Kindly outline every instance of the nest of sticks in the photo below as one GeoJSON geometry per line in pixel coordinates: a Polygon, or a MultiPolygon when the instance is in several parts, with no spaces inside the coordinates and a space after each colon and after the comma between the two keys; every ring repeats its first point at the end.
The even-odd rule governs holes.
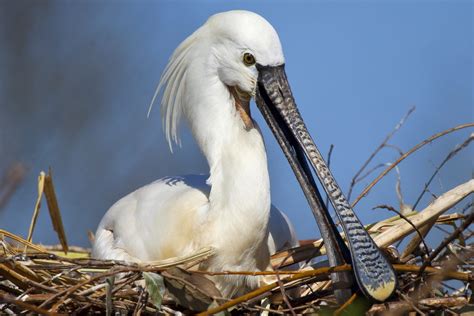
{"type": "MultiPolygon", "coordinates": [[[[474,285],[473,266],[474,246],[472,242],[473,233],[470,229],[474,216],[473,203],[464,199],[474,193],[474,180],[470,180],[455,187],[436,197],[422,209],[418,210],[418,202],[412,207],[406,206],[400,198],[400,208],[384,205],[378,206],[394,212],[394,216],[366,226],[368,231],[393,264],[398,276],[398,290],[385,304],[369,302],[357,291],[343,306],[336,303],[330,278],[332,272],[352,270],[350,265],[326,267],[324,243],[320,240],[305,241],[298,247],[274,254],[271,259],[274,270],[263,272],[228,271],[216,272],[199,271],[195,268],[214,254],[213,248],[202,249],[190,256],[143,264],[116,261],[91,259],[89,249],[68,246],[50,173],[41,173],[38,182],[39,193],[28,236],[24,238],[0,229],[0,314],[34,313],[47,315],[76,313],[101,314],[199,314],[203,315],[252,313],[275,314],[364,314],[373,315],[418,313],[422,315],[441,311],[448,314],[472,313],[474,309],[472,294],[474,285]],[[241,274],[261,278],[261,287],[242,296],[230,299],[222,297],[208,276],[218,274],[241,274]],[[52,221],[60,241],[59,246],[44,246],[30,242],[43,197],[46,201],[52,221]],[[428,247],[424,239],[427,234],[436,229],[446,236],[436,247],[428,247]],[[301,263],[298,270],[288,270],[296,263],[301,263]]],[[[392,163],[353,201],[355,205],[386,174],[413,152],[443,135],[474,125],[465,124],[437,134],[419,144],[392,163]]],[[[472,133],[463,144],[456,146],[436,170],[436,174],[446,162],[469,144],[474,138],[472,133]]],[[[393,131],[375,152],[387,145],[393,131]]],[[[5,194],[0,187],[0,206],[5,194]]],[[[424,194],[435,175],[425,184],[424,194]]],[[[362,171],[354,179],[353,183],[359,181],[362,171]]]]}

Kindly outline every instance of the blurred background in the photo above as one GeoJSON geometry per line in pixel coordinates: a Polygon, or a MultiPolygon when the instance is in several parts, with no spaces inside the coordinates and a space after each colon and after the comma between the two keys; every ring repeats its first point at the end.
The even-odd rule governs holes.
{"type": "MultiPolygon", "coordinates": [[[[412,107],[416,109],[389,142],[399,148],[387,147],[381,151],[368,168],[393,161],[403,152],[433,134],[457,125],[473,121],[473,18],[474,6],[472,1],[263,1],[256,2],[177,1],[45,1],[0,0],[0,178],[4,187],[0,195],[0,227],[26,237],[37,194],[37,175],[51,166],[57,195],[69,244],[89,246],[87,231],[94,231],[106,210],[122,196],[162,176],[209,172],[207,165],[186,128],[182,132],[183,147],[171,154],[164,139],[158,105],[147,120],[146,113],[162,71],[175,47],[214,13],[234,9],[252,10],[264,16],[278,31],[285,52],[287,73],[297,102],[311,132],[324,155],[334,143],[330,165],[339,183],[347,193],[352,178],[370,155],[412,107]]],[[[273,203],[286,212],[294,223],[300,239],[317,238],[319,233],[307,203],[281,151],[258,111],[253,109],[254,117],[262,127],[267,146],[271,179],[273,203]]],[[[402,190],[405,203],[413,204],[428,179],[447,154],[468,137],[473,129],[467,129],[449,135],[425,147],[400,164],[402,190]]],[[[431,199],[472,177],[474,151],[469,147],[448,162],[431,186],[418,208],[423,209],[431,199]]],[[[371,210],[375,205],[384,204],[399,206],[395,190],[397,176],[394,171],[381,181],[355,209],[365,224],[394,215],[384,210],[371,210]]],[[[34,242],[49,244],[58,243],[44,204],[33,238],[34,242]]],[[[352,201],[382,169],[355,185],[352,201]]]]}

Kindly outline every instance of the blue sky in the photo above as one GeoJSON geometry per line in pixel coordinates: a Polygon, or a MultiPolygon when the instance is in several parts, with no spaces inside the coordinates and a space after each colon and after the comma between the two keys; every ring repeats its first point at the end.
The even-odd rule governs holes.
{"type": "MultiPolygon", "coordinates": [[[[184,131],[183,148],[170,154],[162,132],[158,109],[147,120],[146,112],[161,73],[175,47],[214,13],[234,9],[244,9],[257,12],[273,24],[280,36],[286,59],[287,74],[298,105],[313,136],[324,154],[333,143],[332,170],[340,185],[347,191],[351,179],[367,158],[412,106],[417,109],[390,142],[405,151],[432,134],[459,124],[473,121],[473,1],[262,1],[256,2],[168,1],[3,1],[0,16],[5,26],[0,35],[0,72],[0,172],[14,161],[22,161],[28,168],[27,178],[0,214],[1,228],[26,236],[35,200],[37,174],[51,166],[67,235],[71,244],[88,245],[86,233],[95,229],[101,217],[116,200],[135,189],[163,176],[207,172],[207,165],[189,134],[184,131]]],[[[317,238],[319,233],[303,195],[284,157],[258,112],[254,109],[254,118],[262,125],[269,158],[273,203],[286,212],[295,224],[300,238],[317,238]]],[[[452,134],[430,145],[410,158],[400,166],[404,196],[407,203],[413,203],[436,167],[453,147],[467,138],[472,129],[452,134]]],[[[392,172],[355,208],[363,222],[367,223],[389,216],[386,211],[371,211],[372,207],[379,204],[398,205],[395,192],[396,177],[392,172]]],[[[430,188],[437,195],[471,178],[473,150],[468,149],[450,161],[430,188]]],[[[58,243],[44,208],[33,239],[37,242],[58,243]]],[[[384,149],[373,164],[393,161],[398,155],[394,149],[384,149]]],[[[355,187],[355,195],[371,180],[367,179],[355,187]]],[[[431,198],[428,194],[419,207],[425,207],[431,198]]]]}

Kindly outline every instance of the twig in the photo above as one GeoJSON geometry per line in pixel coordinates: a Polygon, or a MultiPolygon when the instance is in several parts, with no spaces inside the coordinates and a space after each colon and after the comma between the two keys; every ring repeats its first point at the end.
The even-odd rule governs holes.
{"type": "MultiPolygon", "coordinates": [[[[474,281],[474,277],[472,273],[468,273],[455,271],[443,271],[443,270],[431,267],[426,267],[424,272],[439,276],[445,279],[453,279],[466,282],[474,281]]],[[[414,265],[400,264],[394,264],[393,266],[396,272],[402,272],[419,273],[421,266],[414,265]]]]}
{"type": "Polygon", "coordinates": [[[423,316],[427,315],[421,311],[412,300],[412,299],[403,293],[401,291],[397,290],[397,294],[408,303],[411,307],[412,308],[421,315],[423,316]]]}
{"type": "Polygon", "coordinates": [[[415,109],[417,107],[413,106],[414,107],[410,108],[406,115],[402,118],[392,131],[387,135],[383,141],[375,150],[369,157],[359,170],[354,176],[351,181],[348,194],[348,200],[350,200],[352,192],[353,189],[355,185],[359,180],[360,179],[358,179],[360,175],[369,164],[379,151],[385,147],[393,135],[399,130],[406,120],[415,109]]]}
{"type": "Polygon", "coordinates": [[[17,300],[11,296],[0,293],[0,301],[3,302],[10,304],[13,304],[25,310],[26,310],[40,314],[45,315],[59,315],[56,313],[52,313],[44,309],[38,307],[34,305],[29,304],[19,300],[17,300]]]}
{"type": "Polygon", "coordinates": [[[355,200],[352,204],[353,208],[362,198],[362,197],[366,196],[369,192],[378,182],[382,178],[402,161],[412,154],[412,153],[416,151],[422,147],[443,136],[448,134],[465,128],[474,127],[474,123],[466,123],[443,131],[433,135],[427,139],[418,144],[412,148],[410,150],[400,157],[386,169],[363,190],[355,200]]]}
{"type": "Polygon", "coordinates": [[[398,153],[400,156],[404,154],[403,150],[399,147],[395,145],[391,144],[385,144],[385,147],[391,148],[398,152],[398,153]]]}
{"type": "Polygon", "coordinates": [[[108,316],[112,315],[113,311],[112,291],[115,281],[115,276],[109,276],[111,277],[106,278],[106,316],[108,316]]]}
{"type": "MultiPolygon", "coordinates": [[[[419,309],[423,310],[438,309],[444,309],[450,307],[456,307],[458,308],[466,305],[469,303],[465,297],[440,297],[438,298],[429,298],[421,299],[418,303],[419,309]]],[[[408,302],[398,301],[381,304],[374,304],[371,308],[367,313],[369,315],[377,315],[386,311],[390,311],[400,313],[403,311],[407,312],[411,306],[408,302]]]]}
{"type": "MultiPolygon", "coordinates": [[[[285,315],[285,312],[283,311],[289,312],[289,310],[287,309],[283,310],[277,310],[269,308],[256,305],[252,306],[249,304],[242,303],[242,306],[245,306],[245,308],[251,311],[258,312],[264,312],[259,314],[262,316],[267,315],[270,313],[277,315],[285,315]]],[[[298,308],[294,308],[295,311],[298,308]]]]}
{"type": "Polygon", "coordinates": [[[137,300],[135,308],[132,315],[134,316],[136,315],[140,315],[143,308],[144,304],[143,305],[144,295],[147,293],[140,285],[139,289],[139,293],[140,293],[137,300]]]}
{"type": "MultiPolygon", "coordinates": [[[[328,168],[330,168],[331,164],[331,160],[334,147],[334,144],[331,144],[328,152],[327,161],[328,168]]],[[[325,202],[326,206],[329,205],[329,196],[326,191],[326,198],[325,202]]]]}
{"type": "MultiPolygon", "coordinates": [[[[293,308],[288,299],[283,282],[281,280],[280,275],[277,271],[274,271],[278,273],[275,274],[283,301],[284,301],[290,312],[293,316],[296,316],[296,314],[293,308]]],[[[286,256],[282,262],[280,262],[277,268],[278,269],[280,269],[290,257],[289,255],[287,256],[286,256]]]]}
{"type": "MultiPolygon", "coordinates": [[[[279,273],[276,273],[275,275],[277,280],[278,286],[279,287],[282,298],[288,308],[290,312],[293,316],[296,316],[296,314],[293,308],[288,299],[283,282],[281,280],[279,273]]],[[[284,263],[283,261],[282,264],[284,263]]]]}
{"type": "Polygon", "coordinates": [[[430,255],[427,260],[423,263],[418,274],[420,276],[426,268],[446,246],[455,239],[473,222],[474,218],[474,212],[473,212],[468,215],[468,216],[458,228],[449,236],[445,239],[443,241],[430,255]]]}
{"type": "Polygon", "coordinates": [[[415,203],[414,204],[413,209],[416,209],[424,194],[427,190],[429,186],[439,172],[447,162],[462,150],[468,146],[473,139],[474,141],[474,133],[471,133],[470,135],[462,144],[457,146],[450,152],[436,169],[428,181],[426,182],[423,190],[418,197],[415,203]]]}
{"type": "MultiPolygon", "coordinates": [[[[425,249],[424,251],[427,258],[429,249],[426,246],[424,239],[423,239],[428,233],[431,229],[436,223],[436,219],[437,218],[430,220],[427,224],[419,228],[416,235],[409,241],[406,247],[400,256],[400,260],[402,260],[402,261],[415,251],[419,245],[420,242],[423,242],[425,249]]],[[[443,231],[445,231],[439,227],[436,227],[443,231]]]]}
{"type": "MultiPolygon", "coordinates": [[[[68,245],[68,250],[71,252],[78,253],[82,253],[87,254],[87,255],[91,253],[91,248],[87,248],[78,246],[72,246],[68,245]]],[[[43,248],[48,251],[63,252],[62,245],[58,244],[54,245],[42,245],[43,248]]]]}
{"type": "Polygon", "coordinates": [[[348,306],[354,302],[357,297],[357,293],[354,293],[348,300],[333,313],[334,316],[339,316],[348,306]]]}
{"type": "Polygon", "coordinates": [[[386,166],[390,166],[392,164],[388,162],[389,163],[382,163],[378,164],[375,166],[366,171],[364,174],[360,175],[357,182],[359,182],[363,180],[369,176],[374,172],[379,169],[386,166]]]}
{"type": "MultiPolygon", "coordinates": [[[[421,233],[416,226],[412,223],[410,219],[409,219],[404,215],[391,206],[387,205],[381,205],[373,207],[373,210],[380,208],[382,209],[386,209],[396,213],[399,216],[409,224],[413,227],[413,228],[420,238],[425,248],[424,252],[425,252],[426,257],[428,257],[428,249],[429,249],[421,233]]],[[[424,258],[421,259],[424,261],[424,258]]]]}
{"type": "Polygon", "coordinates": [[[16,241],[17,242],[21,243],[28,246],[28,247],[40,252],[45,253],[47,253],[47,251],[43,248],[30,242],[29,242],[22,238],[16,235],[2,229],[0,229],[0,235],[3,235],[16,241]]]}
{"type": "Polygon", "coordinates": [[[184,314],[178,311],[176,311],[166,306],[162,305],[161,308],[163,311],[170,315],[174,315],[181,316],[184,314]]]}

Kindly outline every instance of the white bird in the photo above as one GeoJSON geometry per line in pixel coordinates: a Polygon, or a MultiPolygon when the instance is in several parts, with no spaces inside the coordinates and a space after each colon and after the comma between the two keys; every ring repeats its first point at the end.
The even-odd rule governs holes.
{"type": "MultiPolygon", "coordinates": [[[[269,176],[264,142],[259,127],[250,114],[250,99],[256,94],[258,73],[256,63],[263,65],[283,65],[284,58],[278,35],[272,26],[263,18],[255,13],[244,11],[232,11],[213,15],[206,23],[180,44],[171,57],[161,79],[154,99],[162,89],[161,107],[166,136],[171,148],[172,141],[179,142],[177,131],[181,117],[185,117],[196,141],[207,160],[210,170],[210,176],[197,175],[178,177],[166,177],[136,190],[115,203],[104,216],[98,227],[93,248],[93,257],[100,258],[133,261],[151,261],[186,255],[208,246],[213,247],[217,252],[202,268],[213,271],[233,270],[260,271],[269,269],[269,256],[277,250],[298,245],[294,229],[287,216],[271,205],[269,176]]],[[[229,276],[214,279],[222,294],[227,297],[235,296],[258,286],[258,279],[254,277],[229,276]]]]}
{"type": "MultiPolygon", "coordinates": [[[[99,258],[146,261],[186,255],[205,247],[214,247],[216,254],[199,267],[213,271],[232,270],[259,271],[269,268],[269,254],[281,247],[297,245],[294,230],[287,217],[271,205],[269,177],[264,143],[258,124],[251,118],[250,101],[255,96],[256,103],[283,150],[307,198],[319,225],[331,267],[351,262],[356,281],[363,293],[371,299],[383,301],[393,293],[397,284],[394,270],[362,225],[334,178],[307,130],[297,108],[286,77],[282,47],[276,31],[265,19],[255,13],[244,11],[231,11],[214,15],[177,48],[164,72],[154,98],[163,89],[161,104],[166,136],[171,147],[172,140],[179,143],[177,132],[180,118],[185,117],[197,143],[207,160],[210,170],[210,177],[194,176],[161,179],[130,194],[113,205],[99,225],[92,255],[99,258]],[[348,246],[343,241],[321,199],[308,163],[314,170],[330,199],[346,235],[348,246]]],[[[238,295],[258,286],[258,278],[241,276],[215,277],[216,285],[226,297],[238,295]]],[[[335,287],[334,291],[338,302],[344,302],[349,296],[353,278],[347,273],[333,273],[331,277],[335,287]]]]}

